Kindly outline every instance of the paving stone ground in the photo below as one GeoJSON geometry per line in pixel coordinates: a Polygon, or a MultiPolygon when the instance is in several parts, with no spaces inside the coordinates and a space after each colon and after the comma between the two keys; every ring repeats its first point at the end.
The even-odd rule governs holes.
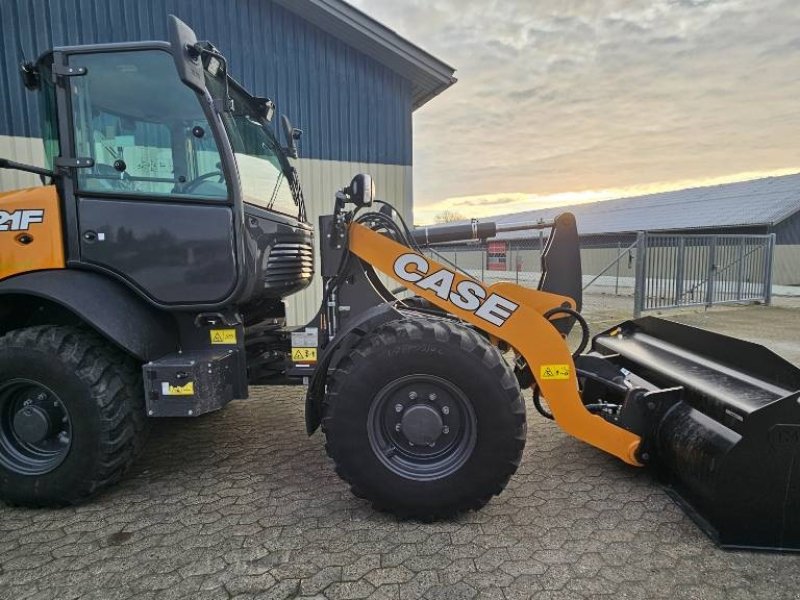
{"type": "Polygon", "coordinates": [[[361,598],[412,599],[614,598],[773,599],[800,598],[800,556],[718,550],[645,473],[567,437],[555,425],[538,417],[529,402],[528,440],[523,463],[505,492],[482,510],[440,523],[404,522],[372,510],[365,502],[355,498],[333,472],[319,434],[309,438],[304,433],[302,387],[254,388],[251,401],[231,403],[224,411],[195,420],[155,421],[146,453],[123,483],[87,506],[54,511],[0,508],[0,600],[144,599],[361,598]]]}

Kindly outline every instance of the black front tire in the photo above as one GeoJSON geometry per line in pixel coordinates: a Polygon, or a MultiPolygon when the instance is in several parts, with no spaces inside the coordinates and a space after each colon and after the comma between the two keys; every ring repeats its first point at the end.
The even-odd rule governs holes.
{"type": "Polygon", "coordinates": [[[412,317],[388,323],[362,337],[332,371],[324,404],[323,427],[327,440],[326,449],[336,465],[337,473],[350,484],[354,495],[371,501],[376,508],[401,516],[427,520],[446,517],[481,507],[502,491],[519,465],[526,440],[525,404],[513,372],[496,348],[474,330],[450,320],[412,317]]]}
{"type": "Polygon", "coordinates": [[[0,484],[0,499],[10,505],[32,507],[57,507],[81,503],[120,480],[143,446],[146,425],[141,378],[138,366],[129,358],[92,332],[68,326],[39,326],[10,332],[0,339],[0,387],[10,392],[0,397],[5,407],[0,406],[0,484]],[[30,445],[19,439],[7,403],[21,400],[12,396],[36,388],[44,390],[49,407],[51,397],[64,409],[59,414],[69,426],[68,444],[61,459],[52,463],[37,462],[30,445]]]}

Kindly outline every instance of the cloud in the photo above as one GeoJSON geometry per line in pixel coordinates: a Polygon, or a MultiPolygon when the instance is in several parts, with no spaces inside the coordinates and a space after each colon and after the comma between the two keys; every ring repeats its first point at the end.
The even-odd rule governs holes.
{"type": "Polygon", "coordinates": [[[353,0],[357,6],[457,68],[460,82],[414,114],[416,213],[429,214],[434,206],[450,205],[448,199],[469,199],[462,211],[501,210],[558,194],[646,185],[800,167],[797,139],[800,132],[800,41],[800,2],[789,0],[474,0],[353,0]],[[513,203],[492,202],[499,198],[515,198],[513,203]]]}

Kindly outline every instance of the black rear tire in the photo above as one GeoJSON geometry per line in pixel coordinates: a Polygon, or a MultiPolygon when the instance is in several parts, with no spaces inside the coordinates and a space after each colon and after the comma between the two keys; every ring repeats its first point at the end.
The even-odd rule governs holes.
{"type": "Polygon", "coordinates": [[[11,505],[33,507],[56,507],[81,503],[119,480],[143,447],[146,426],[140,370],[134,362],[94,333],[69,326],[40,326],[10,332],[0,339],[0,499],[11,505]],[[44,415],[39,421],[51,424],[45,436],[61,436],[63,456],[49,462],[42,459],[56,445],[50,443],[50,438],[32,443],[13,419],[23,405],[44,415]],[[54,406],[59,407],[56,413],[45,414],[54,406]],[[63,421],[63,432],[58,424],[63,421]]]}
{"type": "Polygon", "coordinates": [[[441,319],[411,317],[386,324],[362,337],[331,373],[324,403],[323,427],[327,440],[326,449],[336,465],[337,473],[350,484],[354,495],[371,501],[376,508],[401,516],[430,520],[481,507],[502,491],[519,465],[526,440],[525,406],[516,377],[497,349],[475,331],[456,322],[441,319]]]}

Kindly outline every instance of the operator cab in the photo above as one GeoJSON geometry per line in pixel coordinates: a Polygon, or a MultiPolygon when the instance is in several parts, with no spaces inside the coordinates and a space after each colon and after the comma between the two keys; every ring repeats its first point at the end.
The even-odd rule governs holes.
{"type": "MultiPolygon", "coordinates": [[[[192,31],[175,17],[170,17],[170,42],[146,42],[57,48],[22,70],[27,87],[40,90],[43,135],[48,166],[56,173],[63,200],[67,266],[104,272],[126,282],[160,307],[210,309],[227,305],[250,306],[278,305],[281,298],[307,287],[313,277],[313,231],[306,218],[304,202],[297,174],[272,129],[273,102],[251,95],[229,75],[224,57],[207,42],[198,43],[192,31]]],[[[298,130],[288,129],[289,149],[293,149],[298,130]]]]}

